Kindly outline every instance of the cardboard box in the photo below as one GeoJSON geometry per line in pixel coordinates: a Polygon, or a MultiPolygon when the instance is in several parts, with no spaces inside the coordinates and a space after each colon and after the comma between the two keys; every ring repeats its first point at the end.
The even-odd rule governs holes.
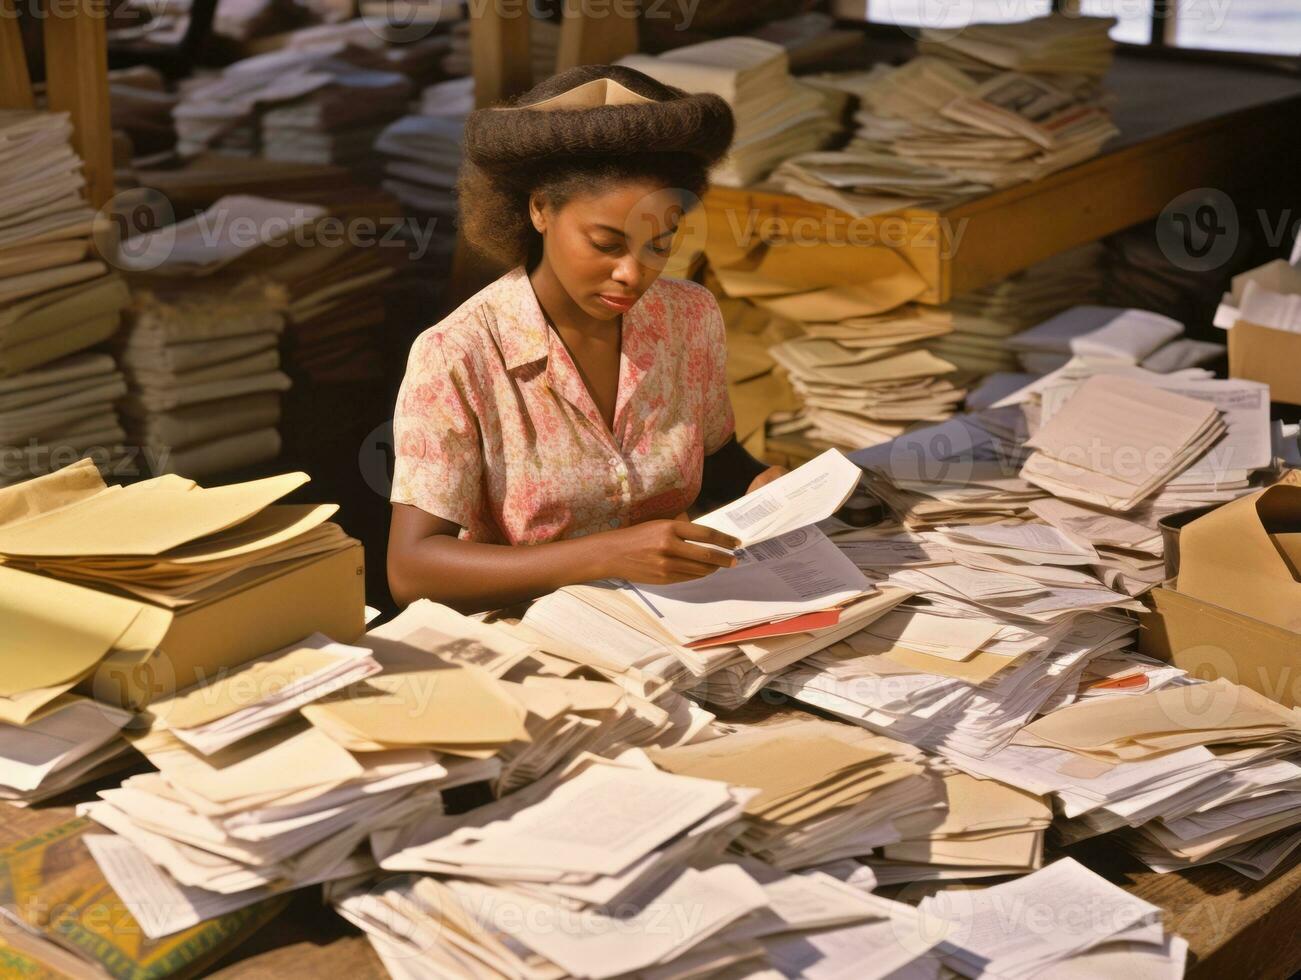
{"type": "Polygon", "coordinates": [[[1222,677],[1247,687],[1291,708],[1301,705],[1301,634],[1261,621],[1207,601],[1158,587],[1147,596],[1153,611],[1140,615],[1139,652],[1171,663],[1203,679],[1222,677]]]}
{"type": "Polygon", "coordinates": [[[1229,373],[1231,377],[1263,382],[1269,385],[1271,401],[1301,405],[1301,334],[1262,326],[1239,319],[1228,332],[1229,373]]]}
{"type": "Polygon", "coordinates": [[[154,700],[301,639],[317,631],[346,644],[365,632],[365,567],[363,547],[357,542],[341,551],[269,567],[267,573],[228,593],[178,610],[159,648],[144,660],[120,661],[108,657],[77,690],[106,702],[139,711],[154,700]]]}

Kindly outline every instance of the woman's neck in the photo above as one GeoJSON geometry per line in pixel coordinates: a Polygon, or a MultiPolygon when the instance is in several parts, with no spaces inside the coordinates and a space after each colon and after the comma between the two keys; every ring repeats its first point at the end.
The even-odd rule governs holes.
{"type": "Polygon", "coordinates": [[[591,316],[575,303],[544,257],[528,275],[536,296],[545,315],[558,330],[562,328],[582,336],[601,336],[618,326],[618,322],[591,316]]]}

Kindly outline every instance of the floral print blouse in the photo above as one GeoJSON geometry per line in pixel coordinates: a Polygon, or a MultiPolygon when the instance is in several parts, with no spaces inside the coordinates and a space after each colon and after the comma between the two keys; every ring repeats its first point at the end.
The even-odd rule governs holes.
{"type": "Polygon", "coordinates": [[[533,544],[574,537],[680,513],[693,503],[700,489],[703,458],[719,449],[734,432],[734,419],[725,376],[726,342],[722,315],[713,294],[697,283],[660,277],[624,315],[617,400],[613,428],[607,425],[561,339],[548,325],[524,267],[518,266],[476,294],[414,341],[397,401],[394,423],[395,469],[391,498],[460,525],[460,539],[506,544],[533,544]]]}

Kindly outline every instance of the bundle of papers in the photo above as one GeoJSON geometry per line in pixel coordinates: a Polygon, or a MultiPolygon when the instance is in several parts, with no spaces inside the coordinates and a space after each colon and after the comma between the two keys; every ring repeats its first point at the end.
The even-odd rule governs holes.
{"type": "Polygon", "coordinates": [[[613,760],[584,756],[568,770],[498,802],[456,817],[431,815],[403,829],[376,833],[371,841],[382,868],[425,875],[388,878],[382,887],[353,889],[335,897],[338,911],[367,932],[384,962],[408,975],[445,977],[547,975],[583,977],[715,975],[733,962],[773,963],[786,976],[809,976],[793,964],[830,963],[841,946],[842,968],[852,950],[861,954],[889,934],[905,938],[883,951],[868,976],[882,976],[915,960],[935,943],[924,939],[912,910],[875,898],[823,871],[790,876],[758,862],[719,862],[746,806],[758,792],[718,781],[658,771],[642,754],[630,751],[613,760]],[[826,949],[803,949],[803,932],[834,929],[826,949]],[[694,909],[692,917],[670,916],[672,923],[656,918],[681,907],[694,909]]]}
{"type": "Polygon", "coordinates": [[[129,712],[76,695],[64,694],[17,725],[0,720],[0,798],[19,806],[41,801],[82,783],[110,773],[126,762],[129,746],[120,733],[131,717],[129,712]]]}
{"type": "Polygon", "coordinates": [[[392,193],[411,211],[440,219],[444,225],[450,225],[456,210],[455,188],[461,161],[461,148],[465,118],[473,108],[473,79],[455,79],[430,85],[422,93],[418,114],[404,116],[385,127],[375,142],[375,151],[385,156],[382,187],[392,193]]]}
{"type": "Polygon", "coordinates": [[[946,967],[965,977],[1025,978],[1042,975],[1116,976],[1127,975],[1182,976],[1188,944],[1179,937],[1165,935],[1159,908],[1125,892],[1070,858],[1064,858],[1030,875],[984,889],[941,892],[923,899],[917,908],[921,916],[947,924],[946,936],[935,951],[946,967]],[[1040,925],[1032,927],[1025,921],[1008,921],[1010,909],[1033,910],[1040,925]]]}
{"type": "Polygon", "coordinates": [[[821,84],[850,91],[860,99],[855,136],[843,150],[793,156],[774,172],[773,179],[789,192],[862,216],[918,203],[960,197],[1039,178],[1094,156],[1116,132],[1095,81],[1109,64],[1112,44],[1106,34],[1113,20],[1055,15],[1022,23],[968,25],[964,32],[931,32],[919,47],[919,57],[899,67],[875,66],[868,74],[824,78],[821,84]]]}
{"type": "Polygon", "coordinates": [[[720,96],[732,106],[736,131],[727,157],[711,172],[711,180],[726,186],[745,186],[762,177],[784,158],[819,148],[839,131],[839,100],[790,77],[788,53],[781,45],[754,37],[734,36],[676,48],[656,57],[638,54],[626,56],[619,61],[664,83],[691,92],[708,92],[720,96]]]}
{"type": "Polygon", "coordinates": [[[1044,835],[1052,819],[1051,808],[1044,799],[992,780],[979,780],[960,772],[947,774],[942,778],[945,808],[910,814],[894,822],[900,839],[882,846],[879,857],[868,861],[879,883],[976,878],[1028,873],[1042,867],[1044,835]]]}
{"type": "Polygon", "coordinates": [[[1083,382],[1025,444],[1034,450],[1022,466],[1020,476],[1059,497],[1124,512],[1131,510],[1202,456],[1228,431],[1216,406],[1128,378],[1112,375],[1097,375],[1083,382]]]}
{"type": "Polygon", "coordinates": [[[364,67],[377,61],[375,53],[340,43],[282,50],[236,62],[216,77],[200,77],[181,87],[182,98],[174,110],[180,154],[190,156],[209,150],[244,156],[265,156],[271,159],[349,165],[366,164],[379,126],[404,112],[411,85],[403,74],[364,67]]]}
{"type": "Polygon", "coordinates": [[[112,356],[104,353],[79,353],[0,380],[0,446],[4,447],[4,460],[0,467],[0,486],[12,485],[51,471],[87,454],[106,472],[111,471],[124,457],[125,434],[116,407],[128,387],[112,356]]]}
{"type": "Polygon", "coordinates": [[[900,827],[915,817],[930,825],[944,793],[917,749],[837,723],[808,719],[744,728],[730,735],[696,744],[649,752],[657,766],[670,772],[755,788],[761,791],[745,805],[744,828],[732,847],[783,869],[806,868],[864,854],[879,846],[900,841],[900,827]]]}
{"type": "Polygon", "coordinates": [[[6,451],[0,486],[48,471],[94,449],[105,468],[116,460],[123,435],[113,403],[121,396],[121,379],[110,357],[76,354],[114,335],[128,299],[125,284],[92,250],[92,234],[97,231],[96,217],[83,198],[82,162],[71,147],[72,127],[67,114],[5,109],[0,112],[0,178],[8,191],[0,213],[0,447],[6,451]]]}
{"type": "Polygon", "coordinates": [[[1300,843],[1301,804],[1297,714],[1250,690],[1222,679],[1204,684],[1186,676],[1162,677],[1161,665],[1149,665],[1141,676],[1149,682],[1132,694],[1119,685],[1134,673],[1111,668],[1117,679],[1089,696],[1049,712],[1025,728],[1008,747],[986,758],[956,760],[974,774],[1053,796],[1063,818],[1053,828],[1065,843],[1114,832],[1117,839],[1155,870],[1166,871],[1219,861],[1252,878],[1263,878],[1300,843]]]}
{"type": "Polygon", "coordinates": [[[1223,353],[1224,346],[1184,338],[1184,325],[1171,318],[1143,310],[1084,305],[1073,307],[1009,339],[1008,346],[1017,353],[1023,370],[1035,374],[1044,374],[1060,369],[1074,358],[1135,365],[1157,373],[1168,373],[1199,365],[1223,353]]]}
{"type": "MultiPolygon", "coordinates": [[[[0,528],[0,552],[9,567],[92,585],[175,610],[234,586],[253,569],[340,551],[353,543],[330,519],[337,505],[280,505],[275,502],[307,482],[305,474],[291,474],[206,490],[188,479],[167,475],[125,486],[106,487],[87,460],[45,478],[53,488],[78,481],[53,508],[0,528]]],[[[30,485],[34,494],[42,481],[30,485]]]]}
{"type": "Polygon", "coordinates": [[[290,380],[280,369],[280,339],[285,320],[282,303],[259,280],[241,280],[234,271],[256,254],[282,254],[290,248],[280,240],[290,230],[299,229],[324,213],[319,207],[245,196],[224,197],[195,217],[123,243],[124,264],[139,271],[127,328],[118,342],[131,390],[123,405],[131,438],[151,452],[155,471],[202,477],[272,459],[280,453],[280,393],[290,388],[290,380]],[[233,227],[253,228],[255,233],[226,234],[233,227]]]}

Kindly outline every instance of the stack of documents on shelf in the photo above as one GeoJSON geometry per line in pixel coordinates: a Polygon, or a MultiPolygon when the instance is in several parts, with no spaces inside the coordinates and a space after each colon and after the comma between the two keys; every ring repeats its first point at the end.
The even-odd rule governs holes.
{"type": "Polygon", "coordinates": [[[126,435],[115,405],[127,391],[127,383],[110,354],[82,352],[0,380],[0,446],[4,451],[0,467],[0,486],[12,485],[55,470],[86,454],[107,473],[125,458],[123,446],[126,435]]]}
{"type": "Polygon", "coordinates": [[[1117,133],[1096,82],[1109,62],[1113,45],[1105,34],[1110,19],[1053,16],[1019,24],[977,24],[958,32],[932,32],[915,59],[899,67],[876,66],[868,73],[822,83],[852,91],[861,101],[855,136],[843,150],[793,156],[772,175],[786,191],[826,203],[860,216],[920,203],[954,198],[1037,179],[1096,155],[1104,143],[1117,133]],[[1088,57],[1065,56],[1059,66],[1052,60],[1060,29],[1085,31],[1088,57]],[[1025,35],[1043,38],[1045,44],[1026,57],[1025,35]],[[974,32],[982,41],[967,40],[974,32]]]}
{"type": "Polygon", "coordinates": [[[755,788],[761,792],[746,803],[743,831],[732,847],[784,869],[804,868],[865,854],[875,848],[901,840],[900,826],[916,817],[931,825],[944,796],[938,780],[913,747],[840,724],[811,718],[741,729],[733,734],[697,744],[649,752],[657,766],[670,772],[755,788]]]}
{"type": "Polygon", "coordinates": [[[180,153],[192,156],[209,149],[224,153],[312,163],[363,165],[370,158],[374,137],[383,123],[403,113],[411,88],[407,77],[391,71],[378,71],[358,66],[375,63],[375,53],[341,44],[285,49],[236,62],[214,77],[200,77],[181,87],[182,98],[174,111],[180,153]]]}
{"type": "MultiPolygon", "coordinates": [[[[120,733],[132,716],[129,712],[76,695],[63,694],[19,723],[10,722],[12,703],[0,708],[0,799],[20,806],[40,801],[111,772],[124,763],[129,746],[120,733]]],[[[0,703],[11,701],[5,696],[0,703]]]]}
{"type": "Polygon", "coordinates": [[[280,395],[291,383],[280,369],[279,344],[285,321],[279,305],[262,282],[233,280],[230,270],[260,254],[278,255],[290,249],[280,238],[322,216],[319,207],[245,196],[223,197],[203,214],[122,244],[124,264],[139,271],[128,324],[118,344],[131,391],[123,404],[132,441],[153,453],[155,471],[207,476],[274,458],[280,453],[280,395]]]}
{"type": "Polygon", "coordinates": [[[1114,18],[1054,14],[1013,23],[972,24],[957,32],[945,29],[924,28],[918,44],[919,53],[947,59],[964,68],[987,71],[1000,69],[1050,75],[1081,76],[1080,83],[1101,78],[1110,67],[1115,45],[1109,35],[1116,22],[1114,18]]]}
{"type": "Polygon", "coordinates": [[[380,338],[385,317],[384,294],[379,285],[392,277],[395,269],[380,258],[380,249],[349,242],[316,238],[299,246],[271,249],[245,286],[251,290],[257,283],[284,319],[283,367],[296,384],[374,379],[383,375],[380,338]]]}
{"type": "Polygon", "coordinates": [[[876,589],[815,525],[839,509],[857,487],[862,472],[837,451],[831,451],[747,496],[695,521],[739,539],[738,564],[691,581],[666,586],[614,581],[566,588],[533,602],[522,620],[525,627],[536,631],[545,650],[593,667],[643,694],[657,686],[689,687],[728,664],[745,660],[776,670],[776,661],[813,651],[899,601],[895,595],[874,603],[876,589]],[[749,642],[772,647],[771,655],[748,653],[738,646],[749,642]]]}
{"type": "Polygon", "coordinates": [[[1184,326],[1177,321],[1150,311],[1104,306],[1081,305],[1073,307],[1009,339],[1008,346],[1016,352],[1023,370],[1041,375],[1060,369],[1074,358],[1135,365],[1157,373],[1166,373],[1196,366],[1223,353],[1224,346],[1183,338],[1184,326]]]}
{"type": "Polygon", "coordinates": [[[76,354],[109,338],[117,331],[128,296],[124,282],[92,250],[92,235],[99,230],[95,214],[83,198],[82,162],[71,147],[72,127],[67,114],[20,110],[0,110],[0,180],[6,188],[6,200],[0,207],[0,443],[5,459],[0,471],[0,486],[43,473],[93,450],[104,467],[115,461],[123,435],[113,402],[120,398],[122,382],[111,357],[76,354]]]}
{"type": "Polygon", "coordinates": [[[432,85],[423,90],[418,114],[404,116],[387,126],[375,142],[375,151],[385,155],[383,188],[392,193],[410,210],[451,222],[456,208],[455,186],[461,160],[461,149],[465,118],[473,108],[472,79],[457,79],[432,85]]]}
{"type": "Polygon", "coordinates": [[[1059,497],[1122,512],[1131,510],[1191,466],[1228,431],[1215,404],[1197,400],[1129,378],[1113,375],[1097,375],[1083,382],[1025,443],[1033,450],[1021,468],[1020,476],[1059,497]]]}
{"type": "Polygon", "coordinates": [[[793,424],[773,425],[771,432],[805,431],[811,438],[836,445],[858,447],[880,443],[902,433],[913,420],[942,420],[950,416],[966,395],[966,389],[950,378],[956,366],[925,349],[892,347],[850,348],[835,340],[809,337],[787,341],[770,349],[771,357],[788,372],[792,386],[803,402],[798,431],[793,424]]]}
{"type": "Polygon", "coordinates": [[[1063,858],[1028,876],[983,889],[944,891],[923,899],[917,910],[922,916],[948,924],[945,937],[936,950],[945,967],[965,977],[1027,978],[1037,976],[1182,976],[1188,945],[1181,937],[1165,934],[1159,908],[1126,892],[1070,858],[1063,858]],[[1033,928],[1025,921],[1017,921],[1011,909],[1032,910],[1048,926],[1033,928]]]}
{"type": "Polygon", "coordinates": [[[1053,818],[1051,808],[1043,798],[993,780],[977,779],[957,771],[942,776],[945,809],[914,813],[894,821],[900,840],[885,844],[869,863],[879,884],[988,877],[1031,872],[1042,866],[1044,835],[1053,818]]]}
{"type": "Polygon", "coordinates": [[[706,92],[718,95],[731,105],[736,123],[734,139],[727,157],[712,171],[711,180],[727,186],[744,186],[766,175],[780,160],[824,146],[839,130],[839,100],[790,77],[788,53],[781,45],[754,37],[734,36],[676,48],[657,57],[639,54],[625,56],[619,63],[640,71],[664,83],[692,92],[706,92]]]}

